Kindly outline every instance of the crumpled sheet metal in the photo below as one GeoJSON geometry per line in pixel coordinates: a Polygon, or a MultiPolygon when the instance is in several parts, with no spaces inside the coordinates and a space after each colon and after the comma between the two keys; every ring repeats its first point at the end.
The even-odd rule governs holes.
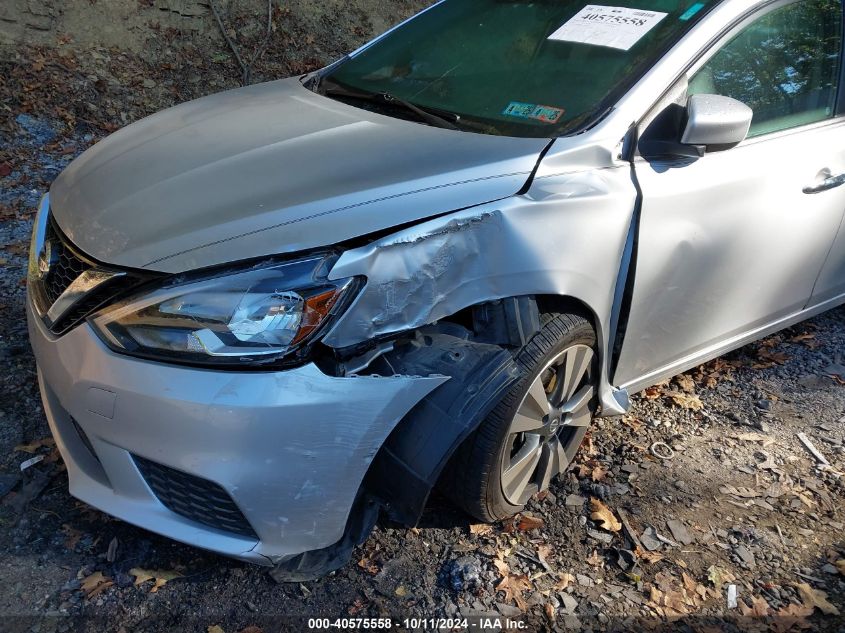
{"type": "Polygon", "coordinates": [[[344,347],[376,337],[432,323],[471,305],[499,298],[531,294],[569,295],[589,305],[603,322],[609,316],[615,283],[630,217],[636,194],[626,168],[582,172],[537,180],[528,194],[464,210],[414,226],[342,255],[329,274],[334,279],[356,275],[366,276],[368,282],[358,297],[323,340],[332,347],[344,347]]]}
{"type": "MultiPolygon", "coordinates": [[[[534,294],[570,296],[589,306],[596,316],[600,349],[609,350],[609,324],[617,278],[636,197],[628,166],[551,176],[536,179],[527,194],[467,209],[416,225],[359,248],[344,252],[329,275],[335,279],[358,275],[367,277],[367,283],[355,301],[323,339],[326,344],[338,348],[429,324],[475,304],[506,297],[534,294]]],[[[608,393],[605,367],[602,393],[608,393]]]]}

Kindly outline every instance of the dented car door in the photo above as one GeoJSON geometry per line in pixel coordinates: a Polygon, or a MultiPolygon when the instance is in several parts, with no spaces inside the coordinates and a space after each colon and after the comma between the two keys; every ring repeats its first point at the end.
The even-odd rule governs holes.
{"type": "MultiPolygon", "coordinates": [[[[642,194],[638,252],[630,315],[615,378],[617,384],[634,387],[653,383],[659,377],[680,371],[695,362],[804,310],[842,220],[845,192],[838,177],[845,169],[845,125],[837,99],[841,48],[841,9],[838,2],[815,0],[811,2],[779,3],[747,18],[686,73],[687,91],[680,90],[680,104],[693,94],[716,94],[732,97],[752,107],[754,114],[748,138],[736,147],[705,152],[701,157],[643,156],[642,144],[634,168],[642,194]],[[812,50],[811,60],[798,61],[804,50],[812,50]]],[[[640,131],[648,139],[648,128],[640,131]]]]}

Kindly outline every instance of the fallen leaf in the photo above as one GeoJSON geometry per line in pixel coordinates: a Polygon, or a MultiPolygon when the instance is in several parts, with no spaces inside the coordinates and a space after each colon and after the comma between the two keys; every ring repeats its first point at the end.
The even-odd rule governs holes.
{"type": "Polygon", "coordinates": [[[578,464],[577,468],[578,472],[577,476],[580,478],[583,478],[591,475],[593,468],[587,464],[578,464]]]}
{"type": "Polygon", "coordinates": [[[636,432],[641,428],[642,422],[638,419],[634,417],[628,416],[627,415],[622,417],[622,423],[624,424],[636,432]]]}
{"type": "Polygon", "coordinates": [[[400,586],[396,588],[395,592],[394,592],[396,596],[401,597],[402,597],[406,596],[408,592],[406,588],[402,585],[400,585],[400,586]]]}
{"type": "Polygon", "coordinates": [[[694,393],[695,389],[695,383],[691,376],[686,374],[682,374],[675,377],[675,382],[681,390],[687,393],[694,393]]]}
{"type": "Polygon", "coordinates": [[[567,573],[562,573],[557,581],[553,587],[554,591],[563,591],[576,581],[576,577],[571,574],[567,573]]]}
{"type": "Polygon", "coordinates": [[[735,435],[734,438],[742,441],[755,442],[763,442],[771,438],[769,436],[764,434],[753,432],[747,432],[735,435]]]}
{"type": "Polygon", "coordinates": [[[364,600],[360,598],[356,598],[353,603],[353,604],[348,607],[347,612],[350,615],[354,616],[365,608],[366,608],[367,604],[364,600]]]}
{"type": "Polygon", "coordinates": [[[490,534],[493,530],[492,526],[488,524],[470,524],[469,529],[470,533],[476,535],[485,535],[490,534]]]}
{"type": "Polygon", "coordinates": [[[83,534],[83,533],[67,524],[62,525],[62,531],[65,533],[66,537],[64,545],[66,549],[73,551],[76,547],[83,534]]]}
{"type": "Polygon", "coordinates": [[[592,566],[597,567],[603,566],[604,561],[603,561],[602,557],[598,554],[597,550],[593,550],[592,554],[586,558],[586,562],[592,566]]]}
{"type": "Polygon", "coordinates": [[[211,625],[207,627],[207,633],[225,633],[224,629],[219,625],[211,625]]]}
{"type": "Polygon", "coordinates": [[[707,575],[708,579],[713,585],[717,591],[720,590],[723,584],[732,582],[735,578],[731,573],[721,568],[714,565],[707,569],[707,575]]]}
{"type": "Polygon", "coordinates": [[[365,556],[357,562],[358,567],[371,574],[371,575],[375,575],[379,573],[380,569],[377,563],[376,563],[371,559],[365,556]]]}
{"type": "Polygon", "coordinates": [[[777,611],[771,623],[771,628],[778,633],[785,633],[796,628],[803,629],[811,628],[813,625],[805,620],[813,614],[813,607],[791,603],[777,611]]]}
{"type": "Polygon", "coordinates": [[[509,565],[503,560],[499,558],[492,560],[494,565],[502,576],[505,577],[510,573],[509,565]]]}
{"type": "Polygon", "coordinates": [[[821,590],[817,590],[811,587],[806,583],[793,583],[793,585],[799,592],[806,607],[812,606],[817,608],[827,615],[839,615],[839,610],[827,600],[827,594],[821,590]]]}
{"type": "Polygon", "coordinates": [[[642,392],[644,397],[649,400],[654,400],[660,398],[663,393],[663,389],[657,386],[653,386],[649,387],[642,392]]]}
{"type": "Polygon", "coordinates": [[[617,532],[622,529],[622,524],[615,516],[611,510],[603,503],[599,499],[591,498],[590,501],[592,511],[590,517],[594,521],[600,522],[602,528],[608,531],[617,532]]]}
{"type": "Polygon", "coordinates": [[[664,558],[664,556],[658,552],[651,552],[642,548],[638,545],[635,549],[635,553],[638,559],[642,560],[650,564],[658,562],[664,558]]]}
{"type": "Polygon", "coordinates": [[[815,333],[803,333],[793,337],[788,341],[795,343],[800,343],[811,349],[815,349],[819,346],[819,342],[816,339],[815,333]]]}
{"type": "Polygon", "coordinates": [[[522,597],[523,592],[532,588],[532,585],[527,575],[508,575],[500,581],[500,583],[495,587],[496,591],[504,591],[506,602],[514,601],[519,609],[523,611],[527,610],[527,604],[522,597]]]}
{"type": "Polygon", "coordinates": [[[679,391],[669,391],[664,393],[664,395],[669,397],[676,405],[682,408],[697,411],[704,408],[704,404],[697,395],[684,393],[679,391]]]}
{"type": "Polygon", "coordinates": [[[682,592],[673,590],[663,591],[653,586],[650,588],[650,600],[653,605],[663,610],[663,613],[667,615],[681,615],[689,613],[687,606],[687,601],[682,592]]]}
{"type": "Polygon", "coordinates": [[[538,558],[542,561],[546,563],[553,550],[552,546],[548,544],[542,544],[537,547],[538,558]]]}
{"type": "Polygon", "coordinates": [[[719,488],[719,491],[723,494],[730,495],[742,498],[756,498],[762,496],[761,494],[748,488],[742,487],[737,488],[731,485],[726,485],[719,488]]]}
{"type": "Polygon", "coordinates": [[[757,352],[757,357],[764,362],[781,365],[787,362],[791,358],[786,353],[763,350],[757,352]]]}
{"type": "Polygon", "coordinates": [[[41,447],[50,447],[55,446],[55,441],[52,437],[49,437],[34,441],[28,444],[17,445],[14,450],[31,454],[36,453],[41,447]]]}
{"type": "Polygon", "coordinates": [[[554,622],[555,618],[555,610],[554,606],[550,603],[546,603],[544,608],[545,614],[547,618],[550,622],[554,622]]]}
{"type": "Polygon", "coordinates": [[[751,596],[751,606],[749,606],[742,600],[738,601],[738,606],[741,614],[746,617],[759,618],[767,618],[770,612],[770,607],[767,601],[762,597],[751,596]]]}
{"type": "Polygon", "coordinates": [[[544,523],[543,519],[529,515],[521,515],[517,523],[517,528],[522,531],[529,531],[535,529],[543,528],[544,523]]]}
{"type": "Polygon", "coordinates": [[[15,255],[23,255],[27,254],[28,250],[28,246],[25,242],[10,244],[3,246],[3,249],[8,252],[15,255]]]}
{"type": "Polygon", "coordinates": [[[181,577],[182,575],[174,571],[156,570],[149,570],[141,568],[133,568],[128,572],[136,578],[134,583],[136,587],[150,580],[154,580],[154,583],[150,590],[150,593],[155,593],[168,582],[174,579],[181,577]]]}
{"type": "Polygon", "coordinates": [[[591,473],[591,477],[594,482],[600,482],[604,481],[608,473],[607,470],[600,466],[596,466],[591,473]]]}
{"type": "Polygon", "coordinates": [[[839,559],[834,563],[840,574],[845,575],[845,559],[839,559]]]}
{"type": "Polygon", "coordinates": [[[112,579],[103,575],[102,572],[98,571],[86,577],[81,584],[81,589],[85,594],[87,599],[92,599],[114,584],[112,579]]]}

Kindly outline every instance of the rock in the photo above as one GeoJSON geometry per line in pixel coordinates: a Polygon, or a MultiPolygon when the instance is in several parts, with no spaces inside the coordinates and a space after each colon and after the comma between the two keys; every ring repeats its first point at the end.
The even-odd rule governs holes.
{"type": "Polygon", "coordinates": [[[121,588],[126,588],[134,585],[135,578],[127,573],[116,573],[113,578],[116,585],[121,588]]]}
{"type": "Polygon", "coordinates": [[[645,548],[650,551],[656,551],[662,547],[662,542],[658,539],[656,530],[652,527],[647,527],[640,536],[640,541],[645,548]]]}
{"type": "Polygon", "coordinates": [[[684,545],[689,545],[695,540],[681,521],[674,519],[667,521],[667,525],[676,541],[684,545]]]}
{"type": "Polygon", "coordinates": [[[500,615],[504,617],[511,618],[516,618],[522,615],[521,611],[518,607],[504,603],[498,602],[495,604],[496,608],[500,615]]]}
{"type": "Polygon", "coordinates": [[[567,614],[573,615],[578,606],[578,603],[576,599],[570,595],[564,592],[560,592],[559,595],[562,604],[562,608],[566,611],[567,614]]]}
{"type": "Polygon", "coordinates": [[[757,429],[766,434],[770,433],[771,429],[769,425],[762,419],[756,420],[753,426],[757,429]]]}
{"type": "Polygon", "coordinates": [[[592,529],[588,529],[587,532],[588,536],[607,545],[613,542],[613,536],[612,534],[600,532],[592,529]]]}
{"type": "Polygon", "coordinates": [[[582,507],[586,501],[586,498],[582,496],[574,494],[569,494],[565,499],[565,505],[568,507],[582,507]]]}
{"type": "Polygon", "coordinates": [[[837,363],[832,363],[826,367],[823,371],[824,374],[829,375],[836,375],[845,380],[845,365],[837,363]]]}
{"type": "Polygon", "coordinates": [[[595,583],[592,578],[583,574],[576,574],[576,578],[578,585],[588,587],[594,587],[595,583]]]}
{"type": "Polygon", "coordinates": [[[772,405],[772,401],[767,399],[761,399],[755,403],[758,408],[766,411],[770,410],[772,405]]]}
{"type": "Polygon", "coordinates": [[[745,545],[740,544],[734,547],[734,552],[742,565],[749,569],[754,569],[756,566],[755,558],[753,554],[745,545]]]}
{"type": "Polygon", "coordinates": [[[822,567],[822,571],[828,574],[835,575],[839,574],[839,569],[835,566],[829,563],[827,563],[822,567]]]}
{"type": "Polygon", "coordinates": [[[11,473],[13,474],[0,474],[0,498],[5,497],[16,485],[20,478],[17,474],[11,473]]]}
{"type": "Polygon", "coordinates": [[[481,585],[481,566],[478,560],[472,556],[463,556],[448,563],[445,570],[449,584],[455,592],[470,591],[481,585]]]}

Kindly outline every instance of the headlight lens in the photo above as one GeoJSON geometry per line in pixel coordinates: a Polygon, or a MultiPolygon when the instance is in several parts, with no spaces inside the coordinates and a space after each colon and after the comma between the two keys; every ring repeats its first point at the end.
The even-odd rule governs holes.
{"type": "Polygon", "coordinates": [[[352,280],[329,281],[325,279],[326,258],[314,258],[296,262],[235,272],[208,279],[166,287],[128,300],[94,316],[90,321],[97,332],[110,347],[119,351],[178,360],[217,363],[267,362],[286,354],[308,340],[333,314],[351,285],[352,280]]]}

